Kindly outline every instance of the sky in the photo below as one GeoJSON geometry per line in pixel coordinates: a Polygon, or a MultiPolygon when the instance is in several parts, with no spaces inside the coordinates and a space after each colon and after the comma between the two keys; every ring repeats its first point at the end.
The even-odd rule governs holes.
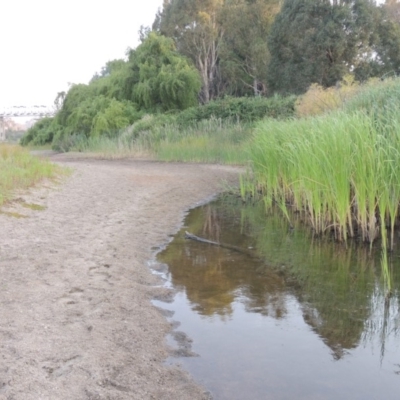
{"type": "Polygon", "coordinates": [[[105,1],[83,0],[2,0],[0,28],[0,109],[16,106],[46,105],[51,108],[58,92],[67,91],[70,83],[88,83],[95,72],[100,71],[107,61],[118,58],[124,58],[127,48],[134,48],[139,44],[138,33],[141,25],[151,26],[157,12],[162,5],[163,0],[119,0],[105,1]]]}

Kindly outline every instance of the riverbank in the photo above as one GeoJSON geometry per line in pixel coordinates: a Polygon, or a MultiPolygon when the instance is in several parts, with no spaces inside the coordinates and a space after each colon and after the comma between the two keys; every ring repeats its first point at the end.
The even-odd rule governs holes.
{"type": "Polygon", "coordinates": [[[214,165],[170,164],[148,161],[106,161],[87,159],[69,154],[51,155],[52,162],[72,168],[73,172],[62,184],[49,183],[26,194],[3,210],[9,214],[0,214],[0,321],[0,345],[3,358],[0,370],[0,399],[30,400],[45,399],[202,399],[210,397],[180,368],[163,365],[169,353],[164,337],[172,328],[160,311],[151,305],[151,299],[169,296],[167,289],[160,287],[158,278],[149,271],[148,262],[154,258],[154,248],[166,244],[182,222],[184,211],[223,189],[222,181],[237,183],[238,168],[214,165]]]}

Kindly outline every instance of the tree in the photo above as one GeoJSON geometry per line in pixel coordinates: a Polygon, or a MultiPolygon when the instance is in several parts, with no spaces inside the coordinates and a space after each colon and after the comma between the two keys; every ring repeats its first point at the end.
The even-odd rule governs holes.
{"type": "Polygon", "coordinates": [[[374,9],[374,24],[372,29],[375,33],[370,44],[370,52],[365,54],[354,68],[354,72],[357,79],[361,81],[368,79],[370,77],[382,77],[400,75],[400,20],[396,20],[395,9],[394,7],[400,5],[400,3],[393,3],[374,9]]]}
{"type": "Polygon", "coordinates": [[[400,24],[400,1],[398,0],[386,0],[386,2],[384,6],[384,8],[389,19],[394,22],[400,24]]]}
{"type": "Polygon", "coordinates": [[[271,61],[269,65],[268,85],[273,92],[290,93],[304,93],[311,83],[317,83],[325,87],[335,85],[345,74],[372,60],[377,34],[374,30],[376,23],[376,6],[373,0],[285,0],[281,11],[277,16],[271,30],[268,43],[271,54],[271,61]]]}
{"type": "Polygon", "coordinates": [[[201,98],[202,102],[206,103],[210,100],[216,97],[217,91],[218,64],[221,42],[224,35],[224,31],[219,21],[219,13],[224,1],[222,0],[164,0],[163,9],[157,16],[153,25],[153,29],[168,37],[173,39],[179,52],[184,55],[190,58],[200,73],[202,83],[201,98]]]}
{"type": "Polygon", "coordinates": [[[226,87],[224,91],[236,95],[244,95],[251,94],[258,95],[266,93],[266,85],[270,55],[267,42],[270,29],[273,21],[280,8],[281,0],[226,0],[223,8],[221,18],[225,33],[223,40],[220,57],[221,78],[226,87]]]}
{"type": "Polygon", "coordinates": [[[136,119],[138,115],[136,110],[132,103],[126,102],[121,102],[114,99],[111,99],[106,108],[98,111],[93,119],[90,136],[99,136],[103,134],[107,134],[110,136],[114,135],[123,128],[128,126],[136,119]]]}
{"type": "Polygon", "coordinates": [[[73,84],[70,88],[64,99],[63,104],[56,116],[56,118],[60,125],[65,127],[68,125],[68,121],[72,113],[76,112],[85,101],[89,101],[95,97],[93,87],[89,85],[81,84],[73,84]]]}
{"type": "MultiPolygon", "coordinates": [[[[57,126],[61,136],[77,134],[82,134],[90,136],[114,132],[132,123],[140,117],[134,104],[125,100],[119,101],[109,96],[99,93],[97,80],[88,85],[81,84],[71,86],[66,96],[62,107],[54,119],[54,122],[57,126]]],[[[101,79],[109,79],[107,77],[101,79]]]]}
{"type": "Polygon", "coordinates": [[[60,92],[57,96],[55,103],[58,107],[58,111],[54,119],[46,125],[41,124],[27,137],[26,141],[32,141],[36,137],[42,141],[50,140],[60,148],[66,149],[70,147],[73,142],[75,135],[93,136],[106,135],[114,135],[123,128],[140,119],[144,111],[151,112],[184,109],[198,104],[198,96],[201,86],[201,81],[197,70],[187,59],[176,51],[172,39],[160,36],[154,32],[149,32],[147,36],[137,48],[128,52],[129,61],[119,60],[109,61],[102,69],[100,74],[96,74],[88,85],[82,84],[72,85],[67,93],[60,92]]]}
{"type": "Polygon", "coordinates": [[[201,87],[200,77],[194,66],[190,65],[187,59],[178,53],[175,49],[172,39],[164,37],[153,32],[150,32],[147,38],[135,50],[131,50],[129,55],[130,79],[126,82],[132,95],[129,99],[137,103],[140,108],[150,110],[160,110],[165,111],[173,109],[184,109],[198,104],[197,97],[201,87]]]}
{"type": "Polygon", "coordinates": [[[57,111],[58,111],[62,108],[63,104],[64,101],[66,96],[66,92],[64,91],[60,91],[62,92],[58,92],[56,97],[54,101],[54,104],[57,111]]]}

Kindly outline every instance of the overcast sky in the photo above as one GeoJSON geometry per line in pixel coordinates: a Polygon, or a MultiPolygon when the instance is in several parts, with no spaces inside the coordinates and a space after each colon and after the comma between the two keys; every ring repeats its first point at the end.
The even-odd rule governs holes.
{"type": "Polygon", "coordinates": [[[68,90],[68,83],[87,83],[96,71],[100,71],[101,67],[109,60],[125,57],[126,48],[138,46],[138,31],[141,25],[151,25],[158,10],[162,5],[162,0],[119,0],[105,1],[83,0],[2,0],[0,10],[1,17],[0,26],[0,109],[16,105],[52,105],[58,91],[68,90]]]}

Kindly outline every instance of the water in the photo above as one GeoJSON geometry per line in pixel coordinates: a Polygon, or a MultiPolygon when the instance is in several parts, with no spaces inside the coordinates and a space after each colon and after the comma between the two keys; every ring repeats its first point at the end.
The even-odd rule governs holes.
{"type": "MultiPolygon", "coordinates": [[[[198,357],[182,357],[168,361],[181,363],[217,399],[396,399],[400,398],[399,274],[393,273],[393,295],[388,301],[381,277],[379,248],[370,255],[368,247],[352,243],[346,248],[327,239],[315,239],[303,226],[301,221],[293,220],[295,229],[290,231],[286,220],[277,214],[267,216],[262,206],[243,206],[237,197],[226,197],[191,211],[185,221],[185,225],[168,247],[158,257],[161,262],[168,264],[168,277],[170,284],[178,290],[172,303],[154,302],[160,306],[174,311],[173,320],[180,323],[178,330],[186,333],[192,340],[191,350],[198,357]],[[236,246],[244,250],[228,249],[184,239],[184,231],[212,240],[236,246]]],[[[400,270],[400,256],[396,252],[390,260],[393,271],[400,270]]]]}

